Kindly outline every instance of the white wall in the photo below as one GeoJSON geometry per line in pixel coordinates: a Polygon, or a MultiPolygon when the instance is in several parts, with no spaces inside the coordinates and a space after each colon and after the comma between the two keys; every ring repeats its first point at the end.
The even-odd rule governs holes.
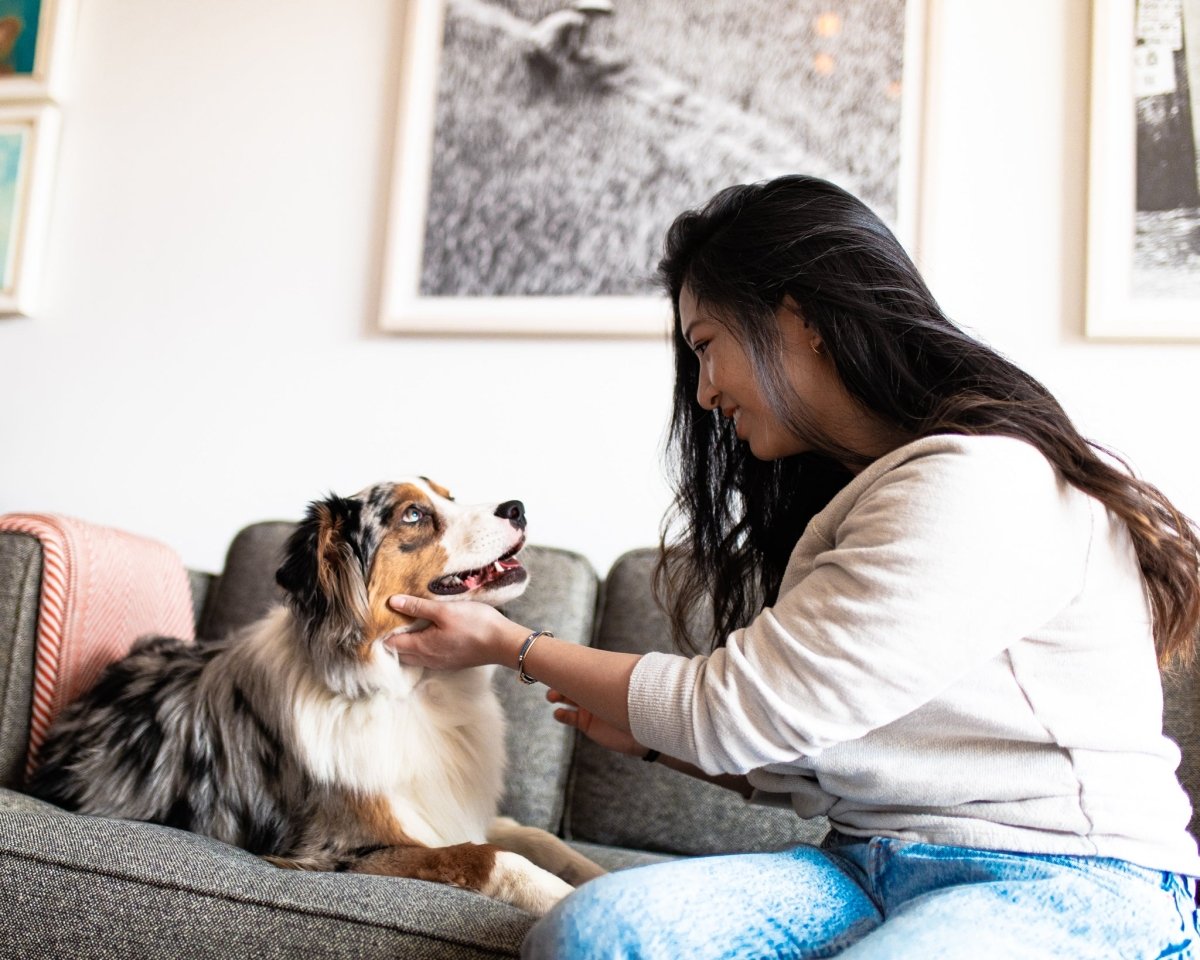
{"type": "MultiPolygon", "coordinates": [[[[82,0],[45,263],[43,307],[33,319],[0,321],[0,510],[58,510],[155,536],[178,548],[189,565],[218,570],[230,535],[249,520],[296,516],[307,500],[329,488],[342,492],[407,472],[424,472],[452,486],[462,499],[523,498],[529,507],[533,539],[582,551],[601,572],[625,549],[653,542],[668,495],[661,477],[660,446],[669,397],[670,362],[664,345],[644,342],[408,339],[374,335],[398,60],[399,0],[361,0],[339,7],[311,0],[82,0]]],[[[1121,450],[1193,515],[1200,515],[1200,462],[1194,430],[1200,347],[1096,344],[1081,339],[1084,259],[1088,4],[1083,0],[935,0],[921,262],[949,312],[1049,383],[1087,431],[1121,450]]]]}

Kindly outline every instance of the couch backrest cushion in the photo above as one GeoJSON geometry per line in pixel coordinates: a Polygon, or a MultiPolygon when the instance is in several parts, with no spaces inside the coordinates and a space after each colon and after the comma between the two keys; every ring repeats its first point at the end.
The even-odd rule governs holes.
{"type": "MultiPolygon", "coordinates": [[[[828,830],[824,820],[803,821],[791,810],[749,804],[734,792],[693,779],[661,766],[602,750],[581,737],[576,748],[563,831],[574,840],[682,854],[696,854],[775,849],[803,841],[818,842],[828,830]]],[[[626,553],[614,565],[605,582],[596,647],[624,652],[671,651],[668,622],[652,597],[652,576],[657,551],[646,549],[626,553]]],[[[702,615],[696,626],[703,627],[702,615]]]]}
{"type": "MultiPolygon", "coordinates": [[[[554,831],[560,826],[563,794],[574,739],[569,730],[554,722],[551,709],[544,699],[544,688],[521,685],[510,670],[497,670],[493,681],[506,711],[509,771],[502,811],[526,824],[554,831]]],[[[273,579],[287,539],[295,525],[288,522],[263,522],[249,526],[237,534],[228,551],[224,573],[211,585],[198,633],[214,639],[255,621],[284,596],[273,579]]],[[[593,633],[599,579],[590,564],[580,555],[551,547],[528,546],[520,556],[531,576],[526,593],[504,609],[517,622],[536,628],[551,630],[564,637],[586,643],[593,633]]]]}
{"type": "MultiPolygon", "coordinates": [[[[497,669],[493,680],[508,717],[507,746],[510,770],[501,811],[522,823],[558,833],[563,815],[563,803],[575,739],[573,731],[553,720],[553,707],[545,700],[545,686],[521,684],[513,670],[497,669]]],[[[588,644],[594,632],[599,586],[596,571],[584,557],[561,549],[530,546],[520,555],[530,574],[530,585],[524,595],[502,608],[506,616],[531,629],[545,629],[574,642],[588,644]]]]}
{"type": "Polygon", "coordinates": [[[1169,671],[1164,677],[1164,731],[1180,746],[1182,758],[1178,773],[1179,779],[1192,801],[1193,813],[1190,827],[1193,837],[1200,837],[1200,752],[1200,658],[1191,667],[1169,671]]]}
{"type": "Polygon", "coordinates": [[[227,552],[224,570],[210,585],[207,599],[197,627],[197,635],[203,638],[217,639],[258,620],[276,603],[282,601],[284,594],[275,581],[275,573],[282,561],[284,545],[295,527],[295,523],[284,521],[265,521],[245,527],[236,535],[227,552]]]}

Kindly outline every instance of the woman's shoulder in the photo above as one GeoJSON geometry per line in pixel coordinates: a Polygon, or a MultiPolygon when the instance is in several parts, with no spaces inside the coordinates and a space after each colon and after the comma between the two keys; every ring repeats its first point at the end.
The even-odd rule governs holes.
{"type": "Polygon", "coordinates": [[[1032,444],[1016,437],[993,435],[936,434],[911,441],[877,459],[856,478],[861,493],[881,481],[923,483],[940,486],[947,482],[956,485],[1009,486],[1030,483],[1041,485],[1057,480],[1056,470],[1042,452],[1032,444]]]}
{"type": "Polygon", "coordinates": [[[1035,446],[1018,438],[996,435],[937,434],[912,441],[878,458],[854,478],[823,511],[825,524],[836,524],[850,513],[872,504],[881,509],[920,512],[923,506],[942,515],[1000,508],[1006,502],[1028,510],[1035,501],[1042,501],[1046,508],[1054,509],[1066,491],[1054,467],[1035,446]]]}
{"type": "Polygon", "coordinates": [[[1031,443],[1016,437],[993,434],[977,435],[942,433],[919,438],[894,449],[871,464],[863,473],[874,469],[881,473],[909,463],[933,469],[942,462],[970,463],[982,466],[1005,465],[1026,469],[1052,469],[1044,454],[1031,443]]]}

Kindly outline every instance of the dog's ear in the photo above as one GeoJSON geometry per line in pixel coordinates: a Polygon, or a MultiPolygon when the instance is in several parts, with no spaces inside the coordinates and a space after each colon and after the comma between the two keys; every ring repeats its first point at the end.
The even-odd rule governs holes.
{"type": "Polygon", "coordinates": [[[351,630],[362,628],[365,604],[364,564],[361,547],[361,504],[356,500],[332,496],[310,504],[305,517],[287,541],[283,563],[276,572],[276,582],[287,592],[290,605],[305,622],[310,631],[330,625],[351,630]]]}

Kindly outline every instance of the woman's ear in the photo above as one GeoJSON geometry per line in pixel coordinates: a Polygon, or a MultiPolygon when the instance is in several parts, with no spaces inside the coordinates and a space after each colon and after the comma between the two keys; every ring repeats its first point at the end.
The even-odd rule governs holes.
{"type": "Polygon", "coordinates": [[[800,319],[805,329],[810,329],[810,325],[804,315],[804,313],[799,304],[791,295],[785,293],[782,303],[783,308],[796,317],[800,319]]]}

